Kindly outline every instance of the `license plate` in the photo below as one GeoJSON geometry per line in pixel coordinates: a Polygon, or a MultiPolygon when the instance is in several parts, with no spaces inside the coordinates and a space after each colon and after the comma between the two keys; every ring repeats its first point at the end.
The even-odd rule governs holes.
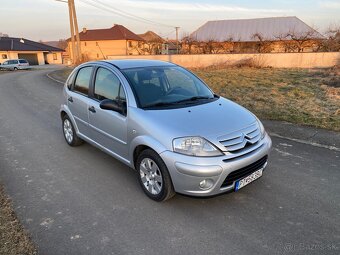
{"type": "Polygon", "coordinates": [[[236,191],[242,188],[252,182],[261,177],[263,173],[263,169],[260,169],[258,170],[246,177],[240,180],[236,181],[235,186],[235,191],[236,191]]]}

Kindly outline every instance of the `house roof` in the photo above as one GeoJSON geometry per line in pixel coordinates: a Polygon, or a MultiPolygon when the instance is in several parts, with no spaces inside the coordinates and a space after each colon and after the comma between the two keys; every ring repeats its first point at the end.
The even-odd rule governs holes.
{"type": "Polygon", "coordinates": [[[138,36],[139,36],[143,39],[148,42],[164,42],[164,39],[154,32],[152,31],[147,31],[146,33],[142,34],[138,34],[138,36]]]}
{"type": "MultiPolygon", "coordinates": [[[[266,40],[277,40],[285,36],[289,33],[293,33],[298,36],[301,36],[308,33],[315,39],[320,39],[324,38],[321,34],[293,15],[292,17],[274,17],[268,18],[246,19],[225,20],[209,21],[195,31],[189,36],[198,41],[207,41],[211,40],[218,41],[228,41],[226,40],[250,42],[258,39],[253,35],[257,34],[261,35],[266,40]]],[[[285,39],[291,39],[290,37],[285,39]]]]}
{"type": "Polygon", "coordinates": [[[46,45],[45,44],[29,40],[24,38],[4,37],[0,37],[0,50],[5,51],[33,51],[54,52],[62,52],[63,50],[58,48],[46,45]],[[23,40],[23,42],[19,41],[23,40]]]}
{"type": "Polygon", "coordinates": [[[143,39],[125,27],[124,26],[115,24],[113,27],[106,29],[95,29],[89,30],[84,28],[82,32],[79,33],[80,40],[83,41],[88,41],[109,40],[130,40],[143,41],[143,39]]]}

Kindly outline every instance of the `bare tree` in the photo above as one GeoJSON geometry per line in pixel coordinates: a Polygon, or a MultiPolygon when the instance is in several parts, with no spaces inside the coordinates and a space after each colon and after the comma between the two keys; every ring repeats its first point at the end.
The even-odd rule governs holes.
{"type": "Polygon", "coordinates": [[[66,49],[68,44],[66,40],[64,39],[60,39],[57,44],[57,47],[61,49],[66,49]]]}
{"type": "Polygon", "coordinates": [[[325,40],[322,40],[322,44],[320,48],[321,51],[331,52],[334,51],[340,51],[340,26],[335,26],[331,27],[331,25],[327,30],[325,34],[326,38],[325,40]]]}
{"type": "Polygon", "coordinates": [[[181,45],[182,53],[187,54],[192,54],[193,48],[193,46],[197,46],[197,40],[193,37],[188,34],[187,34],[183,36],[181,42],[180,41],[181,45]]]}
{"type": "Polygon", "coordinates": [[[252,35],[252,38],[256,41],[255,50],[259,53],[268,53],[272,51],[273,50],[272,43],[274,43],[270,40],[268,40],[260,33],[256,33],[252,35]]]}
{"type": "Polygon", "coordinates": [[[310,46],[308,47],[312,47],[316,45],[320,39],[319,37],[318,39],[317,33],[315,29],[310,29],[309,31],[303,32],[297,32],[294,30],[288,32],[286,38],[294,41],[297,51],[298,52],[303,52],[305,47],[310,46]]]}

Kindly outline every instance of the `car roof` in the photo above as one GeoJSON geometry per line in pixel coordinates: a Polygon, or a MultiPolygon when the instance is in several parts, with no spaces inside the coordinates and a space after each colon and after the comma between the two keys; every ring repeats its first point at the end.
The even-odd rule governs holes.
{"type": "Polygon", "coordinates": [[[142,67],[146,67],[165,66],[177,66],[174,64],[169,62],[156,60],[138,59],[124,59],[120,60],[108,60],[102,61],[111,64],[115,66],[120,69],[138,68],[142,67]]]}

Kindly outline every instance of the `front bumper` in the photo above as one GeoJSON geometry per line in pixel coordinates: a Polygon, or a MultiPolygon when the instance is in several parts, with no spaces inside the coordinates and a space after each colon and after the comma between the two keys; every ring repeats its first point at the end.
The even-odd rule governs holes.
{"type": "Polygon", "coordinates": [[[268,155],[272,144],[270,137],[266,134],[264,138],[261,141],[262,145],[257,149],[251,152],[233,159],[225,160],[229,157],[225,155],[216,157],[196,157],[188,156],[170,151],[166,151],[160,154],[160,155],[167,166],[172,179],[173,185],[176,192],[183,194],[195,196],[211,196],[233,190],[236,182],[228,186],[222,185],[229,173],[247,166],[268,155]],[[212,187],[208,189],[202,189],[199,185],[202,180],[208,180],[213,183],[212,187]]]}

